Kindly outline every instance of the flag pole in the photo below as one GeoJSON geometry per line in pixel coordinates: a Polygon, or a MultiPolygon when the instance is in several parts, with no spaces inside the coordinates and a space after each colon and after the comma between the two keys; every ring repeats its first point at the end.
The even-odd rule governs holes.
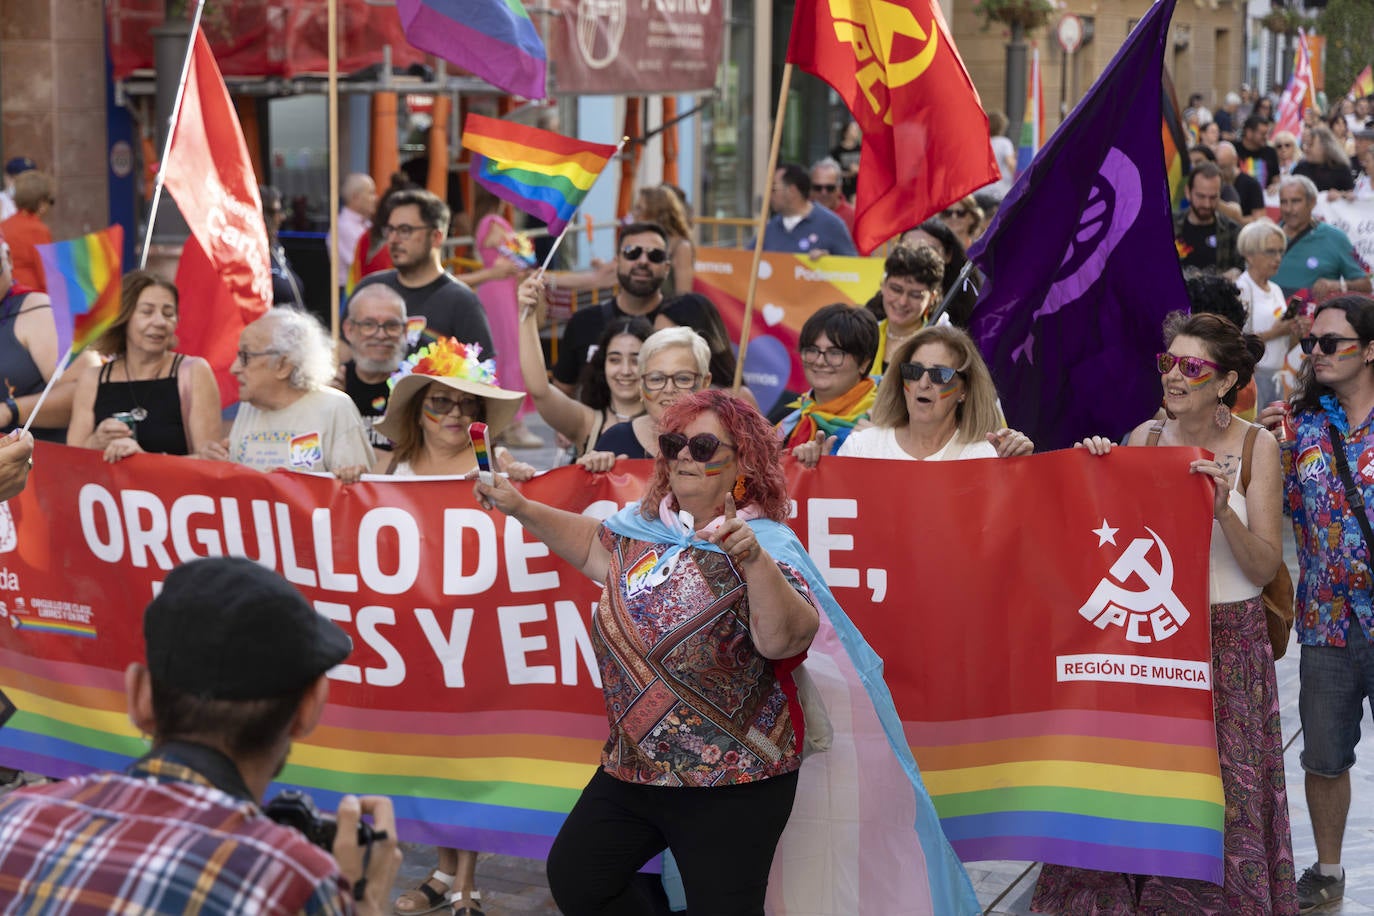
{"type": "Polygon", "coordinates": [[[338,143],[338,20],[337,0],[328,0],[327,29],[328,55],[328,101],[329,223],[329,290],[331,335],[336,348],[340,340],[340,308],[338,279],[338,267],[340,262],[338,217],[340,190],[339,186],[338,143]]]}
{"type": "Polygon", "coordinates": [[[139,269],[143,270],[146,266],[160,202],[164,189],[165,164],[169,155],[183,100],[190,66],[202,16],[205,0],[197,0],[195,11],[192,18],[189,38],[172,110],[169,116],[168,130],[155,177],[155,186],[139,261],[139,269]]]}
{"type": "Polygon", "coordinates": [[[41,393],[28,418],[23,425],[22,431],[28,432],[48,395],[64,372],[65,368],[74,354],[74,348],[69,346],[68,351],[57,363],[54,371],[41,393]]]}
{"type": "Polygon", "coordinates": [[[763,247],[765,229],[771,202],[771,193],[780,151],[780,145],[793,66],[789,60],[785,65],[782,73],[777,110],[771,142],[760,213],[756,225],[756,236],[739,344],[739,349],[731,391],[737,395],[742,384],[744,362],[749,340],[763,247]]]}
{"type": "MultiPolygon", "coordinates": [[[[556,254],[571,224],[572,217],[576,212],[569,216],[569,222],[564,224],[551,247],[543,262],[535,274],[535,279],[542,279],[556,254]]],[[[621,154],[623,149],[630,139],[628,136],[622,136],[616,147],[613,157],[621,154]]],[[[525,307],[522,311],[520,318],[521,322],[528,318],[531,310],[525,307]]],[[[590,192],[606,169],[603,168],[597,175],[587,193],[590,194],[590,192]]]]}

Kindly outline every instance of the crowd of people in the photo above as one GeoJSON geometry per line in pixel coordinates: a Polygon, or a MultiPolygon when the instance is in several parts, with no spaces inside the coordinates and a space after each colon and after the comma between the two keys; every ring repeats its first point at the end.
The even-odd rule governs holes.
{"type": "MultiPolygon", "coordinates": [[[[242,330],[233,367],[238,405],[224,412],[210,365],[176,350],[182,292],[151,272],[125,274],[118,319],[46,395],[34,435],[99,452],[110,463],[152,453],[360,480],[363,475],[476,477],[478,451],[468,427],[486,423],[496,475],[477,480],[473,493],[604,588],[592,635],[611,727],[599,767],[565,822],[547,862],[554,900],[565,914],[636,911],[643,889],[634,874],[654,854],[670,852],[694,912],[762,913],[771,859],[797,793],[803,719],[794,673],[819,627],[818,606],[789,528],[784,456],[810,470],[832,455],[867,460],[1001,460],[1032,454],[1036,444],[1005,423],[992,374],[967,329],[982,279],[966,260],[1014,172],[1014,153],[993,139],[1004,179],[896,237],[884,253],[882,280],[867,303],[821,306],[801,326],[797,354],[807,385],[765,404],[733,384],[737,358],[717,305],[692,289],[695,232],[681,192],[667,186],[641,189],[611,261],[584,272],[533,272],[494,196],[475,194],[470,224],[481,268],[457,277],[441,259],[453,215],[440,197],[398,181],[381,196],[366,175],[345,179],[338,245],[349,254],[334,280],[347,289],[341,346],[303,306],[298,278],[278,252],[282,196],[263,187],[277,304],[242,330]],[[520,490],[539,470],[516,453],[541,441],[522,421],[537,412],[586,474],[606,473],[627,459],[653,462],[643,499],[603,522],[536,503],[520,490]],[[610,286],[614,290],[564,325],[551,366],[539,328],[553,290],[610,286]],[[650,681],[663,685],[660,713],[692,721],[667,739],[621,704],[650,681]],[[701,670],[664,661],[667,646],[724,660],[701,670]]],[[[1342,898],[1341,843],[1362,703],[1374,701],[1366,498],[1374,497],[1365,449],[1374,448],[1374,311],[1369,272],[1341,231],[1313,217],[1321,196],[1369,196],[1370,99],[1360,99],[1292,137],[1268,137],[1272,107],[1231,94],[1216,115],[1189,107],[1197,142],[1175,233],[1192,300],[1160,330],[1161,409],[1120,443],[1092,436],[1078,445],[1107,462],[1114,447],[1194,446],[1211,454],[1188,469],[1214,483],[1210,606],[1217,734],[1226,804],[1223,884],[1046,865],[1032,906],[1053,913],[1298,913],[1342,898]],[[1283,514],[1297,533],[1303,765],[1319,861],[1298,876],[1293,857],[1274,669],[1261,592],[1281,567],[1283,514]],[[1266,215],[1265,194],[1277,195],[1278,221],[1266,215]]],[[[291,744],[316,726],[327,698],[325,671],[348,655],[348,640],[281,578],[247,561],[209,558],[176,569],[144,614],[147,657],[126,675],[131,715],[154,745],[130,770],[32,787],[0,797],[0,823],[28,826],[0,843],[0,884],[39,909],[56,893],[32,864],[104,829],[108,851],[69,892],[136,907],[164,892],[213,908],[255,882],[251,855],[212,871],[212,844],[231,834],[292,876],[251,891],[261,910],[482,914],[476,850],[439,849],[437,869],[391,904],[388,895],[400,854],[387,800],[345,798],[338,817],[344,837],[369,813],[378,836],[366,859],[347,841],[325,855],[259,817],[258,804],[291,744]],[[155,806],[153,785],[167,793],[157,804],[196,825],[178,841],[166,875],[111,891],[109,873],[155,806]],[[281,646],[247,638],[270,612],[281,646]],[[87,799],[80,818],[60,816],[73,798],[87,799]],[[196,626],[172,626],[171,614],[191,615],[196,626]]],[[[14,241],[0,240],[0,365],[10,386],[0,417],[0,499],[24,488],[34,445],[18,428],[29,420],[58,360],[53,310],[14,241]]],[[[763,247],[814,256],[854,255],[852,202],[861,137],[848,126],[829,157],[777,169],[763,247]]],[[[51,186],[29,161],[11,161],[19,236],[52,205],[51,186]]]]}

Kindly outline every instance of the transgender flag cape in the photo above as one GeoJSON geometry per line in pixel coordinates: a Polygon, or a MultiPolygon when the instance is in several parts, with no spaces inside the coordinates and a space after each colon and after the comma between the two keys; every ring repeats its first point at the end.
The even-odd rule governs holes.
{"type": "MultiPolygon", "coordinates": [[[[882,662],[837,603],[822,574],[787,526],[764,519],[748,521],[760,544],[777,560],[794,567],[806,580],[820,613],[821,626],[803,665],[821,696],[834,729],[830,750],[808,755],[802,766],[794,808],[775,855],[767,902],[768,913],[778,916],[881,913],[885,916],[960,916],[982,912],[970,880],[944,833],[906,740],[890,693],[882,678],[882,662]]],[[[715,544],[673,533],[661,521],[644,519],[633,502],[605,522],[613,532],[631,537],[719,551],[715,544]]]]}

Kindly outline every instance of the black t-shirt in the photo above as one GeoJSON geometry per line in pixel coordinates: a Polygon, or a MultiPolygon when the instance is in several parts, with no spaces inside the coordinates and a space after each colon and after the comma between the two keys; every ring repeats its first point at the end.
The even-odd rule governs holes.
{"type": "Polygon", "coordinates": [[[1208,268],[1215,267],[1217,262],[1217,224],[1196,225],[1185,218],[1178,233],[1180,264],[1185,267],[1208,268]]]}
{"type": "Polygon", "coordinates": [[[1294,165],[1293,174],[1307,177],[1313,181],[1319,191],[1335,190],[1340,191],[1349,191],[1354,189],[1353,173],[1350,168],[1327,164],[1317,164],[1304,160],[1294,165]]]}
{"type": "Polygon", "coordinates": [[[1263,189],[1257,180],[1249,175],[1239,171],[1233,184],[1223,186],[1223,192],[1229,188],[1233,189],[1237,200],[1231,201],[1239,204],[1243,215],[1248,216],[1257,210],[1262,211],[1265,205],[1263,189]]]}
{"type": "Polygon", "coordinates": [[[440,337],[452,337],[463,343],[478,343],[481,347],[481,359],[490,359],[496,355],[486,314],[472,289],[446,272],[425,286],[414,288],[403,285],[399,280],[398,270],[392,269],[368,275],[360,281],[354,292],[374,283],[383,283],[400,294],[405,303],[408,317],[425,316],[426,327],[419,340],[411,349],[411,353],[440,337]]]}
{"type": "Polygon", "coordinates": [[[1266,145],[1262,146],[1257,149],[1250,149],[1242,142],[1237,144],[1238,161],[1241,170],[1255,178],[1263,187],[1268,185],[1279,172],[1279,164],[1276,149],[1266,145]]]}
{"type": "MultiPolygon", "coordinates": [[[[619,308],[617,299],[613,298],[593,307],[580,309],[572,315],[565,327],[559,343],[559,356],[553,371],[554,380],[564,384],[576,385],[588,356],[588,352],[599,340],[607,325],[615,319],[633,317],[619,308]]],[[[658,313],[658,307],[643,317],[652,324],[658,313]]]]}
{"type": "Polygon", "coordinates": [[[344,390],[353,402],[363,420],[371,445],[377,449],[389,451],[394,448],[393,442],[374,429],[377,421],[385,415],[390,389],[386,379],[376,383],[365,382],[357,376],[355,361],[348,361],[344,367],[344,390]]]}

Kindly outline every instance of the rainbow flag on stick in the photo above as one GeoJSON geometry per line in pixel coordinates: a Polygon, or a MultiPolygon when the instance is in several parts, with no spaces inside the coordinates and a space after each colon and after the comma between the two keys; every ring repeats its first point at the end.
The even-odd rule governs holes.
{"type": "Polygon", "coordinates": [[[491,192],[523,211],[544,221],[551,235],[561,234],[609,161],[619,150],[619,146],[585,142],[540,129],[470,113],[466,118],[461,142],[472,154],[470,168],[472,177],[491,192]]]}
{"type": "Polygon", "coordinates": [[[74,239],[36,246],[48,280],[48,290],[59,339],[59,352],[79,352],[94,341],[117,318],[120,308],[120,290],[122,263],[123,228],[117,223],[104,230],[74,239]]]}
{"type": "Polygon", "coordinates": [[[543,99],[547,97],[546,80],[547,52],[536,28],[520,0],[395,0],[407,40],[416,48],[436,55],[510,93],[529,99],[543,99]]]}
{"type": "Polygon", "coordinates": [[[1043,84],[1038,51],[1038,47],[1033,47],[1024,116],[1017,152],[1017,174],[1026,169],[1043,144],[1045,136],[1045,116],[1043,94],[1043,84]]]}
{"type": "Polygon", "coordinates": [[[1374,65],[1367,65],[1364,69],[1359,73],[1346,96],[1351,100],[1374,95],[1374,65]]]}

